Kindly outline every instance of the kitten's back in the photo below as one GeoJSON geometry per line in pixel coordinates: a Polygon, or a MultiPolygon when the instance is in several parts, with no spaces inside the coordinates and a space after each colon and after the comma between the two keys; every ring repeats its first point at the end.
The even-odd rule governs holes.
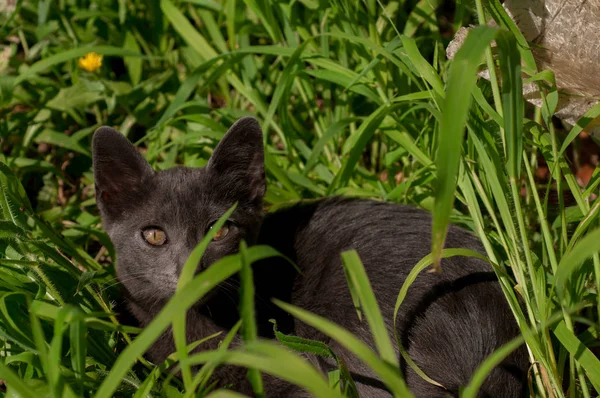
{"type": "MultiPolygon", "coordinates": [[[[340,252],[352,249],[357,251],[364,265],[390,334],[393,338],[393,312],[398,292],[413,266],[431,251],[431,218],[429,214],[413,207],[370,201],[333,198],[279,211],[266,217],[262,235],[263,240],[283,240],[281,224],[294,231],[293,248],[287,248],[303,273],[296,281],[291,299],[292,303],[338,323],[375,347],[366,321],[359,322],[347,285],[341,262],[340,252]]],[[[422,272],[411,286],[398,314],[398,334],[413,360],[426,374],[446,387],[447,391],[426,382],[403,364],[409,388],[418,396],[426,397],[456,395],[459,387],[466,385],[479,364],[496,349],[519,334],[517,325],[490,265],[480,260],[466,257],[453,257],[442,260],[442,272],[438,274],[422,272]]],[[[487,378],[480,396],[517,397],[522,395],[523,377],[528,362],[523,349],[509,358],[487,378]]],[[[460,228],[451,225],[445,247],[465,248],[482,252],[481,246],[474,236],[460,228]]],[[[369,376],[376,376],[343,347],[329,341],[345,358],[351,370],[369,376]]],[[[304,337],[325,340],[329,338],[302,324],[297,324],[296,333],[304,337]]],[[[381,390],[359,385],[361,396],[383,396],[381,390]]]]}

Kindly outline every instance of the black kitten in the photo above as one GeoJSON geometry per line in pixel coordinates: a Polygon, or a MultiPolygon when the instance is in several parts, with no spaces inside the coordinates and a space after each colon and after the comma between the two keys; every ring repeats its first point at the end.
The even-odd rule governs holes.
{"type": "MultiPolygon", "coordinates": [[[[389,330],[393,337],[392,317],[397,293],[411,268],[430,252],[431,217],[417,208],[379,202],[334,198],[298,205],[263,216],[262,199],[266,189],[263,159],[263,136],[258,124],[253,118],[243,118],[234,124],[217,147],[206,167],[193,169],[181,167],[155,172],[124,136],[104,126],[93,135],[93,154],[97,201],[105,228],[116,247],[118,277],[124,286],[128,308],[143,327],[149,323],[175,291],[179,274],[188,256],[216,220],[237,201],[238,206],[228,222],[209,246],[199,266],[200,271],[224,256],[236,252],[242,239],[251,244],[268,244],[293,260],[301,270],[300,275],[286,262],[278,259],[266,260],[254,265],[257,322],[261,337],[272,337],[272,325],[267,321],[273,317],[282,331],[327,343],[343,358],[355,377],[361,397],[389,396],[369,369],[335,341],[277,309],[269,300],[275,297],[332,320],[374,347],[368,325],[358,320],[341,264],[340,252],[350,249],[357,250],[364,264],[389,330]]],[[[418,397],[457,396],[460,387],[466,385],[478,365],[497,348],[520,333],[490,265],[472,258],[455,257],[443,260],[443,272],[439,274],[422,273],[411,287],[399,313],[399,334],[412,359],[430,377],[443,385],[445,389],[429,384],[403,364],[408,386],[418,397]]],[[[227,330],[239,319],[238,308],[237,280],[232,278],[221,285],[200,305],[189,311],[187,335],[190,343],[215,332],[227,330]]],[[[521,348],[508,358],[487,377],[479,396],[500,397],[517,397],[522,395],[528,363],[525,350],[521,348]]],[[[215,373],[222,385],[233,384],[238,391],[251,394],[245,370],[229,367],[215,373]]],[[[306,396],[304,392],[284,382],[265,376],[265,389],[269,397],[306,396]]],[[[445,246],[481,250],[478,241],[468,233],[451,226],[445,246]]],[[[175,350],[170,333],[165,333],[148,354],[153,361],[160,362],[175,350]]],[[[330,362],[310,357],[311,361],[325,372],[332,366],[330,362]]],[[[212,350],[218,343],[212,340],[199,348],[212,350]]]]}

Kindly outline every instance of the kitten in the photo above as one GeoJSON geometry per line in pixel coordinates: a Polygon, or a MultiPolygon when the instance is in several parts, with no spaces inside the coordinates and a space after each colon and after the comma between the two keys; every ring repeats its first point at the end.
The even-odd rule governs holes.
{"type": "MultiPolygon", "coordinates": [[[[349,249],[356,249],[363,262],[391,336],[394,305],[400,287],[415,264],[430,252],[431,218],[426,212],[412,207],[372,201],[332,198],[297,205],[264,215],[262,200],[266,190],[262,132],[256,120],[244,117],[234,124],[221,141],[204,168],[177,167],[156,173],[123,135],[108,127],[98,128],[93,139],[93,159],[97,202],[105,229],[116,247],[118,279],[123,283],[128,308],[141,326],[147,325],[174,293],[180,271],[188,256],[216,220],[237,201],[238,206],[218,236],[208,247],[198,267],[200,271],[224,256],[236,252],[242,239],[249,243],[270,245],[294,261],[301,270],[301,275],[283,259],[264,260],[253,265],[256,294],[256,317],[260,336],[273,337],[271,318],[276,319],[280,331],[327,343],[343,359],[355,375],[361,397],[389,396],[369,368],[336,342],[277,308],[269,299],[277,298],[327,318],[347,329],[374,348],[368,324],[358,320],[342,267],[340,253],[349,249]]],[[[441,274],[421,273],[411,287],[398,315],[399,334],[413,361],[430,377],[443,385],[444,389],[426,382],[401,360],[408,387],[419,397],[458,396],[459,387],[467,384],[478,365],[496,349],[520,333],[493,271],[487,263],[473,258],[454,257],[443,260],[441,274]]],[[[187,338],[190,343],[218,331],[227,331],[239,319],[237,281],[235,277],[222,284],[188,314],[187,338]]],[[[521,347],[489,374],[479,396],[516,397],[523,395],[528,362],[525,349],[521,347]]],[[[215,374],[221,385],[233,384],[236,390],[251,395],[244,368],[222,367],[215,374]]],[[[264,374],[267,397],[300,397],[309,395],[297,387],[264,374]]],[[[451,225],[445,247],[467,248],[482,251],[479,242],[464,230],[451,225]]],[[[161,362],[175,350],[171,334],[166,332],[147,353],[154,362],[161,362]]],[[[335,364],[309,356],[310,361],[325,372],[335,364]]],[[[219,343],[214,338],[199,349],[215,349],[219,343]]]]}

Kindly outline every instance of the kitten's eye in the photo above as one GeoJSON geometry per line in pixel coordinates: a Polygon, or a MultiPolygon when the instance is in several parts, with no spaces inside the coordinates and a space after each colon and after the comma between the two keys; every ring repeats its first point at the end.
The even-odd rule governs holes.
{"type": "Polygon", "coordinates": [[[145,241],[150,244],[156,246],[160,246],[166,243],[167,238],[165,232],[160,229],[156,228],[147,228],[142,231],[142,236],[145,241]]]}
{"type": "MultiPolygon", "coordinates": [[[[218,241],[224,238],[228,235],[230,226],[228,222],[227,221],[215,235],[214,234],[213,241],[218,241]]],[[[214,226],[211,226],[211,230],[213,227],[214,226]]]]}

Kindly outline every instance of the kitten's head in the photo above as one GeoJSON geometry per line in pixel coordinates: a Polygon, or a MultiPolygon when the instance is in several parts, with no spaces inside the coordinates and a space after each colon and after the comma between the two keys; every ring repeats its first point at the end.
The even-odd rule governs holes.
{"type": "Polygon", "coordinates": [[[209,245],[199,265],[199,271],[226,255],[236,252],[243,238],[251,245],[257,237],[262,219],[262,200],[266,188],[265,181],[262,131],[254,118],[242,118],[232,126],[214,151],[206,167],[202,168],[177,167],[156,173],[147,162],[124,136],[112,128],[102,127],[95,132],[93,139],[93,162],[96,196],[104,227],[116,248],[118,277],[135,299],[146,302],[166,300],[174,293],[181,270],[189,255],[211,227],[235,202],[239,204],[225,226],[209,245]]]}

